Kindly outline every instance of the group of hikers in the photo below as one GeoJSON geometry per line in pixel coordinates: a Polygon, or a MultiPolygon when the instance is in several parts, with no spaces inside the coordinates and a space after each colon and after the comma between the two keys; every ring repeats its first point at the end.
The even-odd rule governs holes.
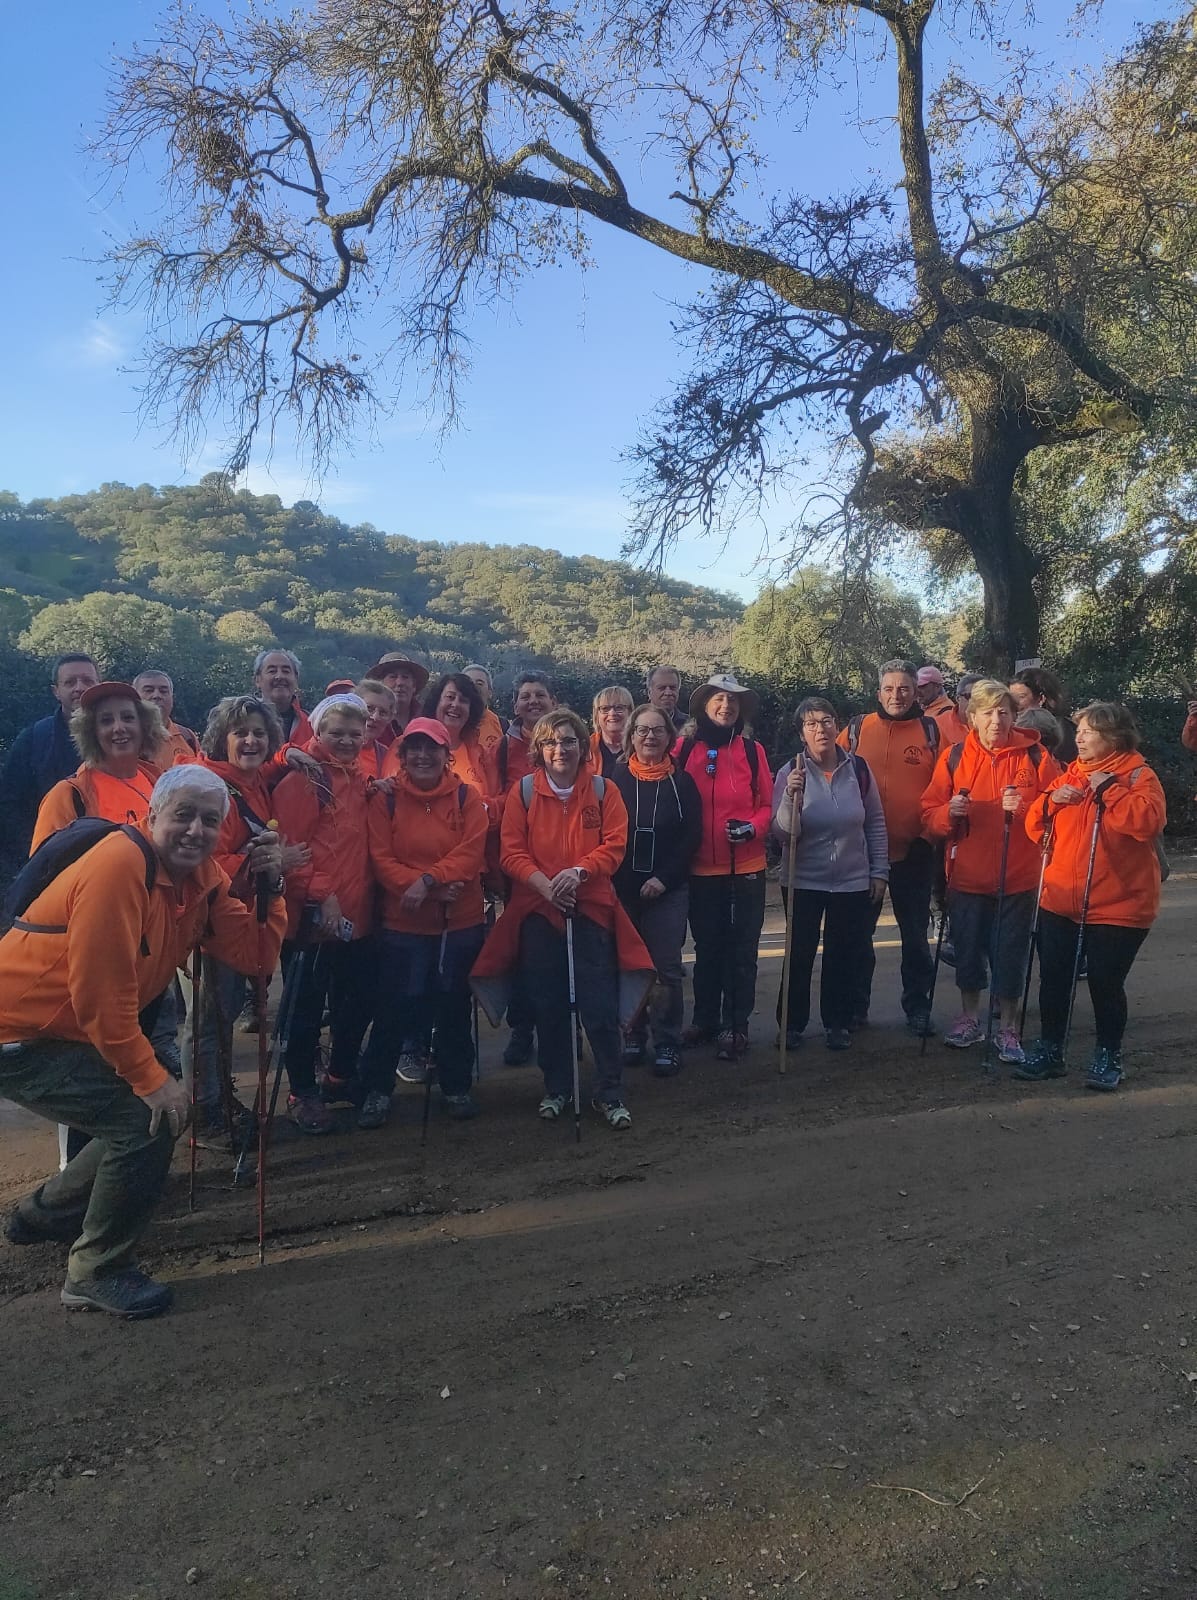
{"type": "MultiPolygon", "coordinates": [[[[787,951],[772,1037],[781,1055],[804,1048],[820,942],[819,1012],[826,1048],[843,1052],[869,1020],[876,928],[887,890],[901,940],[901,1003],[909,1031],[924,1041],[936,1031],[931,1005],[939,964],[952,960],[960,1010],[942,1036],[948,1047],[984,1046],[1027,1082],[1062,1076],[1077,978],[1086,970],[1098,1038],[1085,1083],[1101,1091],[1121,1083],[1127,975],[1159,907],[1165,798],[1125,706],[1100,701],[1067,717],[1060,683],[1039,667],[1006,682],[967,673],[949,696],[940,668],[892,659],[879,668],[876,709],[842,723],[829,698],[805,697],[795,710],[796,755],[775,774],[754,732],[759,696],[733,676],[716,673],[683,699],[681,673],[664,663],[647,672],[642,702],[618,685],[595,695],[589,727],[540,670],[515,675],[509,718],[499,717],[491,673],[478,662],[439,676],[401,651],[384,654],[360,680],[338,679],[305,711],[296,656],[270,647],[257,654],[250,692],[220,699],[199,736],[175,722],[171,675],[149,667],[129,683],[105,680],[86,652],[61,655],[51,670],[56,709],[17,737],[5,765],[0,815],[32,848],[10,894],[11,927],[0,942],[0,1094],[63,1125],[64,1166],[14,1209],[4,1231],[15,1244],[53,1238],[71,1244],[63,1304],[139,1317],[165,1310],[170,1292],[137,1269],[135,1249],[165,1182],[174,1141],[192,1119],[200,1141],[247,1142],[263,1107],[238,1101],[231,1074],[233,1031],[264,1028],[267,987],[281,956],[280,1041],[290,1121],[309,1136],[332,1132],[336,1107],[352,1107],[361,1130],[385,1125],[398,1082],[436,1082],[450,1118],[476,1116],[477,1009],[510,1028],[502,1060],[517,1067],[536,1057],[543,1079],[536,1114],[555,1123],[577,1095],[578,1023],[591,1046],[591,1105],[613,1130],[630,1127],[624,1070],[644,1064],[669,1079],[699,1047],[732,1064],[749,1050],[770,854],[779,849],[787,951]],[[1040,1037],[1024,1046],[1021,1022],[1033,951],[1038,950],[1040,1037]],[[181,967],[198,995],[180,1051],[181,967]],[[693,939],[692,1006],[686,1023],[683,948],[693,939]]],[[[1197,747],[1197,705],[1183,737],[1197,747]]]]}

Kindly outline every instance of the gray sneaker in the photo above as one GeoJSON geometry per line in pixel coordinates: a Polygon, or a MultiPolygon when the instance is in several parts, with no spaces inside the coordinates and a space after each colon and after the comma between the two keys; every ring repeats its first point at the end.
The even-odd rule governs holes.
{"type": "Polygon", "coordinates": [[[62,1305],[69,1310],[100,1311],[127,1319],[144,1319],[164,1313],[172,1303],[173,1294],[169,1286],[157,1283],[135,1267],[105,1277],[78,1281],[66,1280],[60,1296],[62,1305]]]}
{"type": "Polygon", "coordinates": [[[428,1074],[428,1065],[426,1061],[412,1052],[405,1052],[400,1056],[397,1068],[397,1076],[404,1082],[416,1085],[421,1085],[426,1081],[428,1074]]]}
{"type": "Polygon", "coordinates": [[[383,1127],[388,1121],[391,1109],[391,1097],[379,1091],[368,1091],[363,1098],[357,1118],[357,1128],[364,1130],[371,1130],[383,1127]]]}

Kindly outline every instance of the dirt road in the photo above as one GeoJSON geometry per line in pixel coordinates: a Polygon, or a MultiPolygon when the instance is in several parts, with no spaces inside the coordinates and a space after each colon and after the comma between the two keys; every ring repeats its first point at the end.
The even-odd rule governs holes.
{"type": "MultiPolygon", "coordinates": [[[[61,1250],[0,1246],[0,1598],[58,1597],[423,1600],[918,1597],[972,1593],[1084,1600],[1197,1596],[1193,1501],[1197,1478],[1197,1315],[1193,1263],[1197,1091],[1191,1065],[1193,878],[1175,877],[1133,977],[1130,1082],[1111,1098],[1084,1094],[1079,1077],[1039,1088],[980,1081],[977,1056],[919,1047],[896,1027],[895,950],[881,951],[872,1026],[843,1057],[810,1043],[782,1080],[762,1043],[735,1069],[697,1053],[672,1083],[637,1072],[628,1090],[636,1127],[618,1136],[590,1117],[580,1151],[570,1129],[536,1122],[536,1072],[501,1068],[489,1038],[481,1120],[464,1126],[435,1119],[426,1150],[419,1149],[416,1092],[387,1131],[312,1141],[281,1129],[275,1149],[269,1265],[255,1266],[252,1197],[229,1190],[225,1166],[205,1156],[195,1216],[177,1171],[145,1263],[175,1284],[176,1310],[157,1322],[129,1326],[60,1311],[61,1250]]],[[[54,1133],[11,1109],[0,1121],[0,1200],[6,1203],[53,1163],[54,1133]]],[[[770,1006],[779,968],[775,927],[761,971],[770,1006]]],[[[1075,1056],[1086,1059],[1092,1035],[1083,1009],[1075,1056]]]]}

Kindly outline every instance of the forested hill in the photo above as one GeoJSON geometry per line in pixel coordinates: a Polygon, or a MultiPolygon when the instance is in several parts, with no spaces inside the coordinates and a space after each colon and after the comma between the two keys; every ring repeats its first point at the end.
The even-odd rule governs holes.
{"type": "Polygon", "coordinates": [[[64,648],[88,648],[111,673],[131,673],[150,658],[166,663],[190,688],[189,701],[247,683],[246,656],[274,640],[299,654],[311,685],[337,673],[357,673],[385,649],[408,648],[436,668],[479,659],[501,675],[528,663],[575,665],[587,680],[599,664],[633,669],[666,657],[705,672],[729,655],[732,635],[744,608],[734,597],[593,557],[569,557],[533,546],[495,547],[479,542],[448,544],[383,533],[368,524],[351,527],[304,500],[287,509],[277,497],[230,490],[219,474],[190,487],[106,485],[88,494],[23,503],[11,494],[0,495],[0,638],[7,668],[17,651],[45,658],[64,648]]]}

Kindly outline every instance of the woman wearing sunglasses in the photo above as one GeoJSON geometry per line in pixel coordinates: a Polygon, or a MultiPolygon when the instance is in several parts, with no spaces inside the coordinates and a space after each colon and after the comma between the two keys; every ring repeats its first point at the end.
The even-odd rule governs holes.
{"type": "Polygon", "coordinates": [[[734,1062],[748,1046],[748,1022],[754,1008],[758,949],[765,909],[765,842],[771,819],[772,778],[764,748],[743,730],[758,712],[758,696],[729,675],[716,675],[694,692],[689,703],[696,731],[677,745],[676,764],[693,778],[699,790],[703,820],[702,838],[690,864],[689,919],[695,946],[693,1023],[682,1036],[685,1045],[717,1040],[717,1058],[734,1062]]]}
{"type": "MultiPolygon", "coordinates": [[[[628,848],[613,881],[620,901],[652,957],[658,980],[650,1005],[654,1074],[664,1077],[675,1075],[681,1067],[680,1041],[684,1012],[682,949],[685,941],[689,901],[689,865],[702,836],[702,809],[698,791],[690,775],[677,769],[669,751],[676,734],[667,712],[656,706],[644,703],[631,713],[624,734],[624,755],[612,774],[629,815],[628,848]]],[[[626,1034],[624,1064],[640,1065],[645,1059],[649,1020],[643,1019],[626,1034]]]]}
{"type": "Polygon", "coordinates": [[[864,758],[838,748],[835,708],[823,697],[810,697],[799,703],[793,721],[803,740],[795,759],[779,770],[774,787],[774,830],[783,847],[780,880],[792,931],[785,1049],[798,1049],[810,1015],[813,965],[822,933],[824,951],[820,987],[820,1011],[828,1049],[848,1049],[853,1005],[853,980],[868,952],[872,931],[872,907],[883,898],[889,874],[888,837],[879,793],[864,758]]]}

